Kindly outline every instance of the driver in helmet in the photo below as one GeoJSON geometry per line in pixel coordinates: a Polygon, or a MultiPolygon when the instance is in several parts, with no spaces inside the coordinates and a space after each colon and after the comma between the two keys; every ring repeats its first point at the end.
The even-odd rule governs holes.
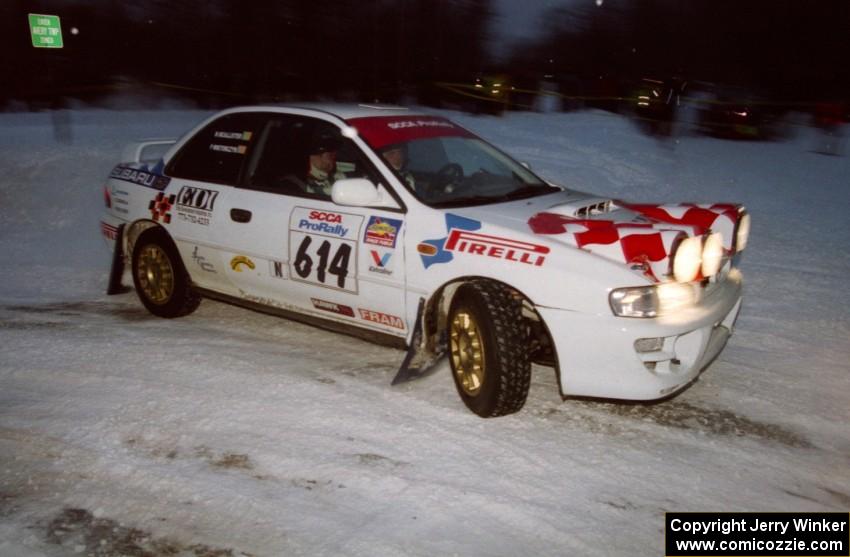
{"type": "Polygon", "coordinates": [[[309,154],[309,171],[308,169],[306,192],[330,197],[333,183],[338,180],[346,178],[346,175],[337,169],[337,154],[340,144],[340,139],[329,133],[322,133],[311,142],[309,154]]]}
{"type": "Polygon", "coordinates": [[[395,144],[387,147],[381,151],[382,156],[391,167],[407,184],[412,190],[416,191],[415,179],[412,174],[407,168],[408,158],[407,146],[404,144],[395,144]]]}

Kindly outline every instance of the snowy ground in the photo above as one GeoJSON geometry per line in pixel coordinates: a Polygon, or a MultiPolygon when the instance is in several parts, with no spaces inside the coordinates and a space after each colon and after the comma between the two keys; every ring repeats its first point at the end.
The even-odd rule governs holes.
{"type": "Polygon", "coordinates": [[[54,135],[50,114],[0,114],[0,246],[5,264],[0,269],[0,555],[571,555],[662,555],[664,511],[847,511],[850,504],[850,320],[844,288],[850,272],[850,158],[814,154],[815,130],[795,126],[791,137],[771,143],[727,141],[684,134],[664,142],[640,134],[628,120],[602,112],[509,115],[503,118],[450,115],[531,165],[547,178],[580,189],[637,200],[740,201],[748,206],[755,220],[745,264],[745,305],[736,333],[721,356],[690,389],[657,406],[560,399],[551,369],[536,368],[529,402],[521,413],[492,421],[475,418],[459,401],[445,365],[431,377],[394,388],[388,386],[403,353],[209,300],[194,315],[178,320],[160,320],[146,313],[132,292],[110,298],[104,295],[109,257],[98,230],[103,180],[127,142],[137,138],[175,136],[206,115],[196,111],[99,111],[70,112],[67,132],[54,135]]]}

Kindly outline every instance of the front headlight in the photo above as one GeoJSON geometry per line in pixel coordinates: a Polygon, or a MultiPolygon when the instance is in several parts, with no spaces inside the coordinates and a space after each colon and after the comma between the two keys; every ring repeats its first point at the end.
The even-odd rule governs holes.
{"type": "Polygon", "coordinates": [[[741,252],[746,248],[750,231],[751,223],[751,219],[749,213],[743,212],[740,217],[737,226],[735,237],[735,252],[741,252]]]}
{"type": "Polygon", "coordinates": [[[679,242],[673,255],[673,274],[676,281],[681,282],[690,282],[696,279],[702,264],[702,239],[698,236],[694,236],[685,238],[679,242]]]}
{"type": "Polygon", "coordinates": [[[656,286],[646,286],[644,287],[623,288],[612,290],[609,296],[609,302],[615,315],[625,317],[656,317],[660,308],[656,286]]]}
{"type": "Polygon", "coordinates": [[[662,284],[614,289],[609,295],[609,302],[614,314],[623,317],[652,318],[673,312],[693,305],[696,300],[696,295],[692,285],[670,282],[662,284]]]}

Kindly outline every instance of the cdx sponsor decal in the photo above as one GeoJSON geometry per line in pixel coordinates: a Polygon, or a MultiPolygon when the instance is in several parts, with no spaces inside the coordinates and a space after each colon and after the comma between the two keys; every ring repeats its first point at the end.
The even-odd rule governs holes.
{"type": "Polygon", "coordinates": [[[352,308],[349,306],[314,298],[310,298],[314,308],[350,317],[355,317],[355,314],[352,308]]]}
{"type": "Polygon", "coordinates": [[[403,320],[399,317],[372,310],[358,308],[361,318],[367,321],[374,322],[380,324],[404,330],[405,326],[403,320]]]}
{"type": "Polygon", "coordinates": [[[379,245],[380,246],[394,248],[396,244],[397,235],[401,227],[403,221],[399,220],[376,216],[371,216],[367,224],[363,243],[379,245]]]}
{"type": "Polygon", "coordinates": [[[186,222],[208,226],[213,212],[215,202],[219,192],[198,187],[183,186],[177,195],[176,202],[176,211],[179,217],[186,222]]]}

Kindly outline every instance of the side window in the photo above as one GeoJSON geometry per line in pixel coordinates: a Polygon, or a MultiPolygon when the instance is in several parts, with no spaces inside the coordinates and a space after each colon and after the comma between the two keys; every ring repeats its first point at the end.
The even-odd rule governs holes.
{"type": "Polygon", "coordinates": [[[220,184],[235,185],[239,180],[245,162],[253,149],[259,131],[267,115],[256,113],[237,113],[224,116],[212,122],[189,140],[169,163],[165,172],[170,176],[220,184]]]}
{"type": "Polygon", "coordinates": [[[243,182],[244,187],[257,190],[318,199],[330,199],[330,189],[336,180],[355,177],[366,177],[376,183],[378,174],[353,142],[343,137],[338,127],[327,122],[307,117],[284,115],[273,115],[259,134],[256,145],[249,159],[243,182]]]}

